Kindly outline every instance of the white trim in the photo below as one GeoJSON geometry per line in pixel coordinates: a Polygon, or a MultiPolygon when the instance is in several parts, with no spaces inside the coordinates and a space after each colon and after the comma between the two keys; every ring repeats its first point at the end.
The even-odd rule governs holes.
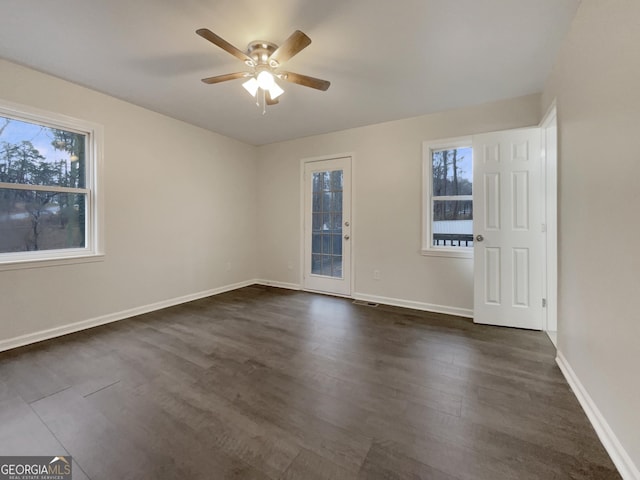
{"type": "Polygon", "coordinates": [[[557,122],[556,117],[557,119],[557,103],[555,97],[547,109],[547,110],[543,118],[539,124],[539,127],[543,128],[555,121],[557,122]]]}
{"type": "Polygon", "coordinates": [[[260,285],[273,287],[299,291],[303,287],[299,284],[282,282],[263,279],[257,279],[253,281],[255,284],[260,285]]]}
{"type": "Polygon", "coordinates": [[[317,294],[327,295],[345,298],[351,298],[355,300],[359,300],[423,311],[446,314],[468,318],[473,318],[473,310],[413,301],[379,296],[360,293],[355,293],[350,296],[330,293],[304,288],[300,284],[288,283],[263,279],[256,279],[254,284],[307,292],[317,294]]]}
{"type": "Polygon", "coordinates": [[[352,297],[356,300],[361,300],[376,303],[407,308],[411,309],[445,314],[469,318],[473,318],[473,310],[456,307],[446,306],[408,300],[358,293],[354,293],[352,297]]]}
{"type": "Polygon", "coordinates": [[[69,324],[0,341],[0,352],[80,331],[162,309],[234,290],[256,284],[255,279],[243,282],[224,286],[196,293],[161,301],[154,303],[81,321],[69,324]]]}
{"type": "Polygon", "coordinates": [[[556,361],[559,367],[590,421],[604,447],[608,453],[623,479],[628,480],[640,480],[640,471],[624,448],[605,418],[572,368],[562,353],[558,351],[556,361]]]}
{"type": "Polygon", "coordinates": [[[558,246],[558,160],[559,153],[558,142],[558,130],[556,100],[554,99],[540,123],[542,148],[542,183],[544,203],[543,211],[544,235],[545,271],[542,279],[543,295],[547,300],[546,307],[543,311],[543,324],[546,332],[557,332],[554,334],[550,333],[550,337],[554,343],[557,339],[558,321],[558,246]],[[555,151],[549,149],[549,134],[550,130],[555,133],[555,151]]]}
{"type": "Polygon", "coordinates": [[[455,250],[447,249],[444,247],[431,247],[433,248],[423,249],[420,251],[421,255],[426,256],[446,257],[453,258],[460,258],[473,259],[473,249],[470,247],[456,247],[460,250],[455,250]]]}
{"type": "MultiPolygon", "coordinates": [[[[420,251],[421,255],[457,258],[473,258],[473,248],[461,247],[437,247],[432,245],[432,224],[431,220],[432,214],[432,152],[465,147],[472,148],[472,137],[454,137],[456,138],[440,139],[433,141],[424,141],[422,151],[422,199],[421,218],[422,226],[421,230],[422,236],[422,246],[420,251]]],[[[436,198],[443,200],[453,199],[458,200],[464,200],[473,199],[473,196],[465,196],[456,197],[444,196],[436,198]]],[[[472,164],[473,162],[473,152],[472,154],[472,164]]]]}
{"type": "Polygon", "coordinates": [[[316,290],[307,288],[302,288],[301,291],[321,295],[334,297],[351,299],[354,298],[350,295],[347,295],[339,293],[329,292],[320,290],[316,290]]]}
{"type": "Polygon", "coordinates": [[[0,262],[0,271],[28,269],[59,266],[84,263],[99,262],[104,261],[106,255],[102,254],[92,254],[78,253],[78,250],[64,251],[66,250],[59,250],[59,255],[55,258],[43,258],[41,259],[27,258],[20,260],[14,257],[11,261],[0,262]]]}

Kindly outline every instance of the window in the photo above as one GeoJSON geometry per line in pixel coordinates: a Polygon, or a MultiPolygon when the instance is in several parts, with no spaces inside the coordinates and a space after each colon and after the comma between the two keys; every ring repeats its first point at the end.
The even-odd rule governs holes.
{"type": "Polygon", "coordinates": [[[64,116],[0,102],[0,269],[28,265],[31,261],[60,263],[95,258],[101,255],[100,201],[97,195],[100,161],[101,127],[64,116]]]}
{"type": "Polygon", "coordinates": [[[423,241],[422,254],[429,255],[464,257],[471,257],[473,249],[473,203],[472,194],[473,172],[473,159],[470,139],[452,139],[438,142],[425,142],[423,152],[424,170],[423,201],[424,215],[423,241]]]}
{"type": "Polygon", "coordinates": [[[342,251],[343,243],[342,231],[343,209],[343,170],[312,172],[312,251],[311,274],[339,278],[343,278],[343,255],[342,251]]]}

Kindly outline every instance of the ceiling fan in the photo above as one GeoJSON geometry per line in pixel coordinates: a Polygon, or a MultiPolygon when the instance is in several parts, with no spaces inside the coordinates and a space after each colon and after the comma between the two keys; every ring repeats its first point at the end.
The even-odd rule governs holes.
{"type": "Polygon", "coordinates": [[[281,46],[265,41],[254,41],[249,44],[245,53],[206,28],[196,30],[197,34],[244,62],[252,70],[248,72],[239,72],[215,76],[202,79],[205,84],[214,84],[234,79],[249,78],[242,86],[256,99],[258,106],[262,103],[263,115],[266,111],[266,106],[279,103],[278,97],[285,91],[276,83],[276,78],[326,92],[330,85],[329,81],[295,73],[279,70],[282,65],[309,45],[312,41],[307,35],[298,30],[288,37],[281,46]]]}

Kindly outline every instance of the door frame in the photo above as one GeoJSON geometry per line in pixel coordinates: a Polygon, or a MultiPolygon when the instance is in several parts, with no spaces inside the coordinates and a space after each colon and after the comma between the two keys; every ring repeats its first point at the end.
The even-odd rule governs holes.
{"type": "Polygon", "coordinates": [[[545,271],[543,277],[543,293],[547,301],[547,305],[543,312],[543,329],[557,348],[558,312],[558,155],[558,142],[557,113],[556,99],[554,99],[548,109],[539,125],[541,130],[542,148],[542,161],[543,197],[545,201],[543,212],[543,220],[546,232],[544,249],[545,257],[545,271]],[[555,129],[556,145],[555,150],[549,152],[547,143],[546,134],[549,128],[555,129]]]}
{"type": "Polygon", "coordinates": [[[355,200],[355,154],[351,152],[333,154],[310,157],[300,159],[299,188],[299,220],[300,228],[299,251],[299,268],[300,290],[328,295],[349,298],[353,298],[355,290],[355,244],[357,237],[357,229],[355,200]],[[305,164],[320,161],[331,160],[348,157],[351,159],[350,171],[351,169],[351,213],[350,218],[351,227],[350,236],[350,255],[351,257],[349,266],[350,270],[350,295],[344,295],[305,289],[305,282],[305,209],[305,164]]]}

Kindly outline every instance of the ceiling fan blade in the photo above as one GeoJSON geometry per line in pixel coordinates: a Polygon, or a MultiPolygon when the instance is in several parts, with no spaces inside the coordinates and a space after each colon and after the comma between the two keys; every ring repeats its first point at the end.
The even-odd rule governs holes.
{"type": "Polygon", "coordinates": [[[278,98],[272,99],[269,91],[266,91],[265,94],[265,101],[267,105],[274,105],[279,103],[279,99],[278,98]]]}
{"type": "Polygon", "coordinates": [[[311,39],[307,35],[297,29],[293,34],[288,37],[286,41],[269,57],[269,61],[273,60],[281,65],[305,48],[311,43],[311,39]]]}
{"type": "Polygon", "coordinates": [[[254,66],[255,62],[244,52],[240,50],[208,29],[204,28],[196,30],[196,33],[207,40],[248,64],[249,65],[254,66]]]}
{"type": "Polygon", "coordinates": [[[281,72],[279,76],[283,79],[287,81],[323,91],[325,91],[330,87],[330,82],[328,81],[312,77],[291,72],[281,72]]]}
{"type": "Polygon", "coordinates": [[[237,72],[233,73],[215,76],[202,79],[202,82],[209,84],[214,84],[222,82],[246,77],[252,75],[246,72],[237,72]]]}

